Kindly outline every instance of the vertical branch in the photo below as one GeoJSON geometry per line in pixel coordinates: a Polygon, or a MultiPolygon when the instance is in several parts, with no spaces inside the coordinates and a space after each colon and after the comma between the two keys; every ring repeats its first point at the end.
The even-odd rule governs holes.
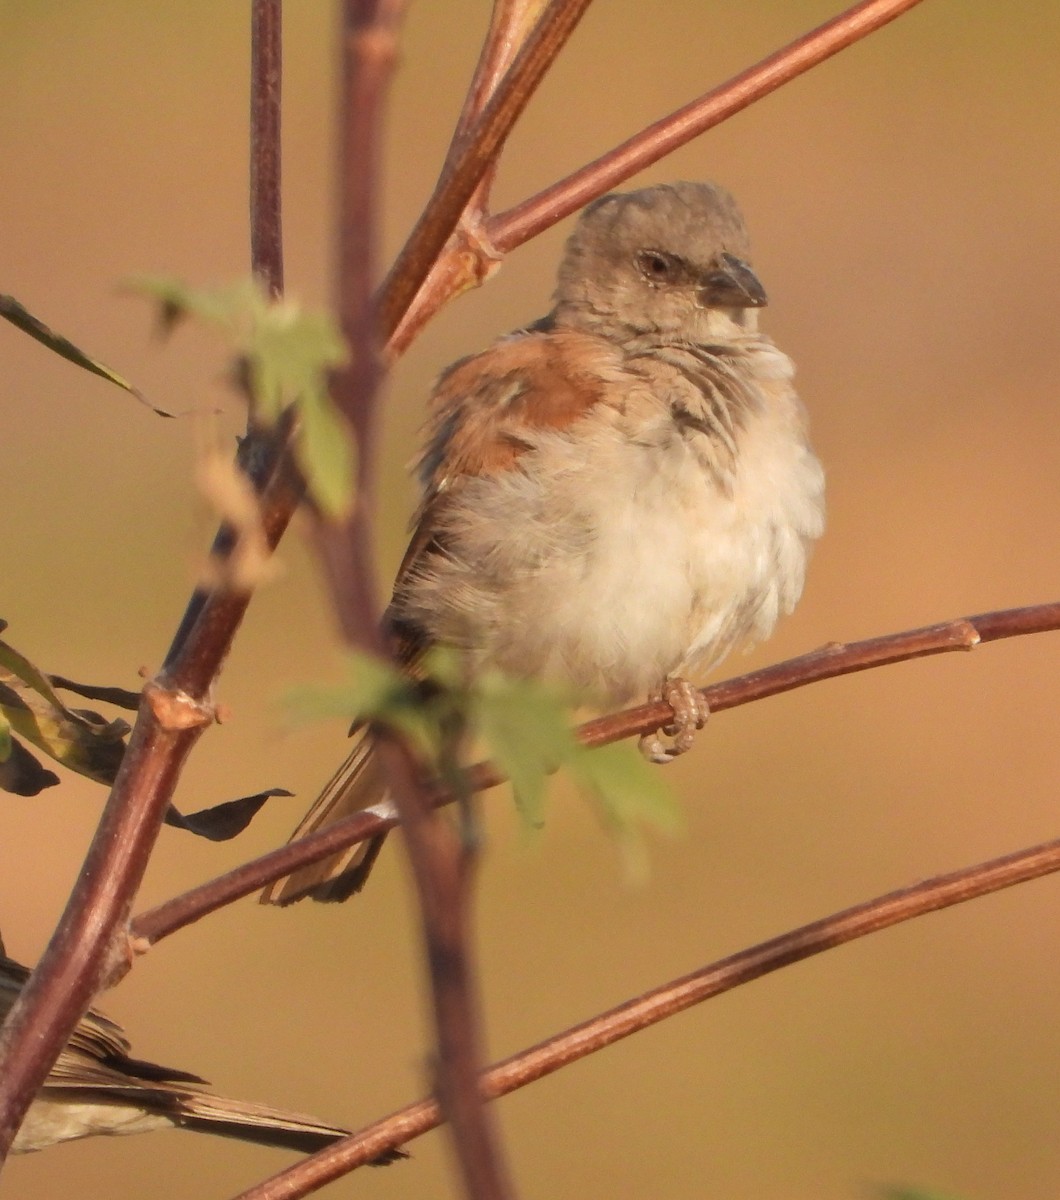
{"type": "Polygon", "coordinates": [[[250,231],[252,271],[262,281],[272,298],[280,298],[284,289],[284,275],[281,212],[281,91],[282,69],[282,0],[253,0],[251,22],[250,187],[250,231]]]}
{"type": "Polygon", "coordinates": [[[382,740],[379,748],[392,785],[417,891],[430,981],[436,1040],[434,1083],[439,1105],[450,1127],[451,1139],[468,1200],[505,1200],[514,1195],[492,1117],[485,1105],[479,1081],[486,1061],[481,1036],[482,1023],[475,965],[472,898],[476,855],[473,845],[433,808],[433,796],[419,783],[401,746],[382,740]]]}
{"type": "Polygon", "coordinates": [[[350,351],[350,362],[332,376],[332,396],[351,425],[358,453],[356,490],[351,512],[343,523],[318,523],[316,535],[343,634],[349,643],[381,654],[379,630],[380,608],[374,549],[374,535],[378,465],[378,391],[382,376],[378,331],[372,293],[376,272],[377,191],[381,150],[380,132],[382,107],[397,52],[397,34],[406,0],[344,0],[341,35],[341,87],[339,119],[339,176],[336,304],[340,326],[350,351]]]}
{"type": "MultiPolygon", "coordinates": [[[[249,150],[249,202],[251,269],[274,300],[280,298],[284,289],[281,176],[282,0],[252,0],[251,21],[250,137],[249,150]]],[[[270,430],[256,425],[251,412],[236,461],[261,499],[277,479],[290,475],[289,446],[294,433],[294,420],[289,414],[270,430]]],[[[209,599],[210,590],[200,587],[191,596],[166,660],[167,667],[177,658],[209,599]]],[[[237,541],[237,532],[226,523],[217,530],[210,553],[211,559],[223,563],[231,553],[237,541]]],[[[298,503],[297,489],[285,489],[282,502],[298,503]]]]}
{"type": "MultiPolygon", "coordinates": [[[[403,0],[344,0],[342,33],[342,82],[340,117],[338,300],[339,323],[350,349],[350,362],[332,378],[332,395],[351,425],[359,453],[357,487],[352,514],[341,523],[318,522],[317,537],[344,637],[352,644],[379,654],[386,653],[380,630],[373,543],[377,468],[378,391],[382,373],[378,311],[373,300],[378,181],[383,100],[394,62],[403,0]]],[[[469,936],[470,856],[453,829],[433,813],[431,800],[403,747],[380,732],[376,742],[401,819],[417,888],[436,1029],[438,1094],[451,1122],[454,1146],[468,1196],[475,1200],[501,1200],[511,1193],[478,1087],[481,1053],[478,997],[469,936]]]]}

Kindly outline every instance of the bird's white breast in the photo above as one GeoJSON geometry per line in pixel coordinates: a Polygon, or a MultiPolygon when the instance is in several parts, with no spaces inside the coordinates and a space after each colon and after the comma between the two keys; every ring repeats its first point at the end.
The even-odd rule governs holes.
{"type": "Polygon", "coordinates": [[[436,637],[480,647],[486,660],[514,674],[550,675],[617,702],[657,686],[668,674],[717,662],[737,641],[767,637],[780,613],[791,610],[802,589],[808,543],[822,531],[822,470],[806,444],[801,407],[790,385],[791,363],[763,339],[755,376],[761,403],[741,415],[732,470],[722,474],[712,468],[708,435],[676,425],[668,399],[638,383],[627,387],[621,405],[599,405],[566,430],[541,432],[512,470],[468,481],[445,521],[451,560],[414,589],[434,616],[428,623],[436,637]]]}

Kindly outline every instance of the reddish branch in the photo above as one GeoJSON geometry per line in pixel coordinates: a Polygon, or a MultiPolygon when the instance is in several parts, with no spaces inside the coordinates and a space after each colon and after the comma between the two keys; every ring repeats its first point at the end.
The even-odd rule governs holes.
{"type": "MultiPolygon", "coordinates": [[[[431,198],[390,271],[380,294],[379,312],[382,337],[389,340],[405,317],[419,289],[436,263],[446,266],[443,250],[485,175],[495,168],[498,155],[522,111],[587,8],[590,0],[551,0],[508,70],[504,73],[478,118],[472,121],[467,138],[457,138],[431,198]]],[[[468,254],[463,245],[454,249],[456,272],[448,285],[451,290],[432,301],[402,335],[400,342],[391,341],[390,349],[404,348],[423,324],[450,297],[487,277],[479,255],[468,254]],[[472,273],[466,275],[462,269],[465,263],[472,273]]],[[[488,71],[491,61],[485,54],[479,65],[488,71]]],[[[482,94],[473,84],[473,95],[482,94]]]]}
{"type": "Polygon", "coordinates": [[[316,540],[329,580],[333,604],[346,642],[377,654],[384,653],[379,633],[380,605],[375,563],[374,538],[378,459],[378,420],[381,373],[378,333],[372,291],[376,274],[376,244],[379,166],[382,144],[381,129],[385,100],[397,55],[397,38],[406,0],[344,0],[341,36],[341,85],[338,116],[339,152],[336,308],[340,327],[349,349],[349,362],[332,376],[331,397],[349,422],[357,449],[357,481],[350,514],[344,522],[317,522],[316,540]]]}
{"type": "Polygon", "coordinates": [[[250,227],[252,272],[263,282],[272,298],[283,295],[284,284],[281,206],[281,157],[282,0],[253,0],[251,20],[250,188],[250,227]]]}
{"type": "MultiPolygon", "coordinates": [[[[179,645],[175,645],[159,675],[145,686],[136,725],[88,853],[59,924],[42,957],[10,1013],[0,1036],[0,1160],[5,1156],[26,1109],[93,996],[128,966],[124,926],[188,753],[213,717],[211,690],[252,595],[222,588],[192,601],[197,616],[188,629],[182,624],[179,645]]],[[[270,547],[274,547],[285,529],[292,507],[292,482],[281,475],[264,498],[263,527],[270,547]]]]}
{"type": "Polygon", "coordinates": [[[488,222],[486,234],[495,253],[504,254],[527,241],[592,200],[753,103],[903,14],[922,0],[865,0],[644,130],[580,170],[488,222]]]}
{"type": "MultiPolygon", "coordinates": [[[[666,984],[500,1062],[482,1074],[482,1095],[492,1101],[680,1012],[779,969],[854,940],[926,914],[960,904],[1060,870],[1060,840],[1056,840],[891,892],[751,947],[666,984]]],[[[236,1200],[296,1200],[377,1157],[437,1127],[444,1119],[437,1103],[426,1098],[387,1116],[323,1152],[317,1153],[240,1195],[236,1200]]]]}
{"type": "MultiPolygon", "coordinates": [[[[1047,604],[992,612],[849,644],[833,643],[813,652],[701,689],[714,714],[830,678],[936,654],[973,649],[977,644],[1060,629],[1060,602],[1047,604]]],[[[294,870],[393,827],[398,822],[369,812],[354,815],[322,832],[276,850],[141,914],[132,923],[133,934],[154,943],[217,909],[254,892],[294,870]]],[[[588,722],[579,729],[579,738],[587,745],[597,746],[655,730],[671,714],[667,705],[653,702],[588,722]]],[[[490,763],[481,763],[469,770],[469,788],[481,791],[503,782],[504,775],[490,763]]],[[[452,797],[438,792],[433,798],[438,805],[451,802],[452,797]]]]}
{"type": "MultiPolygon", "coordinates": [[[[387,348],[394,356],[404,351],[426,322],[450,299],[485,280],[496,269],[505,254],[702,133],[914,7],[921,0],[865,0],[689,104],[658,121],[592,163],[504,213],[485,220],[480,211],[458,228],[462,209],[457,207],[459,197],[471,195],[479,164],[471,155],[450,163],[429,205],[387,280],[382,300],[383,313],[395,313],[384,322],[384,329],[392,334],[387,348]],[[455,233],[451,244],[443,251],[445,240],[455,233]],[[423,265],[429,252],[436,257],[423,265]]],[[[496,135],[498,152],[509,130],[501,128],[496,135]]],[[[496,96],[482,125],[500,104],[496,96]]]]}
{"type": "MultiPolygon", "coordinates": [[[[345,641],[382,656],[373,538],[376,496],[378,395],[381,376],[379,315],[373,300],[378,179],[383,103],[395,60],[402,0],[345,0],[342,38],[343,80],[340,101],[340,160],[338,309],[340,325],[350,349],[350,361],[332,380],[332,396],[352,427],[358,451],[358,475],[353,509],[345,522],[318,522],[317,537],[345,641]]],[[[452,1130],[453,1147],[470,1200],[501,1200],[512,1193],[497,1139],[476,1087],[482,1060],[478,998],[470,935],[470,858],[454,830],[438,817],[402,746],[381,736],[378,747],[402,825],[417,890],[434,1013],[437,1091],[452,1130]]]]}

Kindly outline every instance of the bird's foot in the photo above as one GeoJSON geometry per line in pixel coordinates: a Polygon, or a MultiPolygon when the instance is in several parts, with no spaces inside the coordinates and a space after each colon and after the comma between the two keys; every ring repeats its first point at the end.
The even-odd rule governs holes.
{"type": "Polygon", "coordinates": [[[709,707],[699,690],[686,680],[680,678],[666,679],[661,688],[652,691],[648,700],[665,702],[672,708],[674,715],[673,721],[650,734],[644,734],[639,740],[639,747],[642,754],[653,763],[662,764],[669,762],[683,754],[692,747],[696,732],[704,727],[709,716],[709,707]]]}

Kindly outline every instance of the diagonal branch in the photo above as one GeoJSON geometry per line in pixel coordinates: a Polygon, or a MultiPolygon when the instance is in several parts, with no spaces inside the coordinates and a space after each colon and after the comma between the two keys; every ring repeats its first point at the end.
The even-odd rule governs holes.
{"type": "Polygon", "coordinates": [[[380,331],[385,340],[393,334],[454,230],[484,176],[494,165],[499,152],[529,100],[586,9],[591,0],[551,0],[527,38],[510,68],[505,72],[467,138],[458,138],[431,198],[390,271],[379,295],[380,331]]]}
{"type": "MultiPolygon", "coordinates": [[[[179,645],[173,648],[160,674],[144,687],[136,725],[80,874],[53,937],[11,1011],[0,1035],[0,1161],[7,1151],[26,1109],[94,994],[125,970],[128,954],[122,931],[186,758],[206,726],[213,721],[212,684],[221,667],[253,593],[220,588],[203,597],[192,627],[178,631],[179,645]]],[[[293,504],[289,493],[298,485],[282,475],[263,499],[263,531],[270,549],[275,547],[286,526],[293,504]]]]}
{"type": "Polygon", "coordinates": [[[865,0],[647,128],[598,159],[517,206],[490,219],[487,235],[495,253],[503,254],[525,242],[594,199],[785,84],[915,7],[922,0],[865,0]]]}
{"type": "MultiPolygon", "coordinates": [[[[991,612],[853,643],[832,643],[810,653],[701,689],[714,714],[823,680],[932,655],[973,649],[979,644],[1015,637],[1060,630],[1060,601],[1046,604],[991,612]]],[[[290,873],[293,869],[321,860],[340,850],[393,828],[398,823],[396,813],[373,809],[352,815],[324,830],[282,847],[139,915],[131,924],[134,934],[152,943],[290,873]]],[[[587,722],[579,728],[579,737],[586,745],[597,746],[655,730],[672,715],[668,705],[653,702],[587,722]]],[[[470,788],[483,791],[504,781],[504,775],[491,763],[481,763],[469,769],[470,788]]],[[[452,797],[439,792],[432,798],[439,805],[451,802],[452,797]]]]}
{"type": "MultiPolygon", "coordinates": [[[[1060,871],[1060,843],[1059,839],[901,888],[755,945],[663,985],[500,1062],[483,1073],[480,1090],[487,1100],[501,1097],[683,1011],[789,965],[901,923],[1060,871]]],[[[441,1125],[443,1116],[437,1103],[429,1099],[413,1103],[241,1194],[236,1200],[294,1200],[441,1125]]]]}
{"type": "MultiPolygon", "coordinates": [[[[392,355],[400,354],[429,320],[450,299],[487,279],[498,267],[504,255],[659,159],[914,7],[921,0],[864,0],[694,101],[657,122],[597,160],[509,210],[482,223],[472,221],[443,253],[444,238],[434,233],[429,243],[440,256],[427,277],[417,272],[416,287],[394,292],[394,268],[383,301],[393,308],[395,325],[387,348],[392,355]]],[[[422,233],[418,225],[402,255],[412,257],[421,253],[415,239],[422,233]]],[[[455,215],[446,230],[452,232],[458,219],[455,215]]]]}

